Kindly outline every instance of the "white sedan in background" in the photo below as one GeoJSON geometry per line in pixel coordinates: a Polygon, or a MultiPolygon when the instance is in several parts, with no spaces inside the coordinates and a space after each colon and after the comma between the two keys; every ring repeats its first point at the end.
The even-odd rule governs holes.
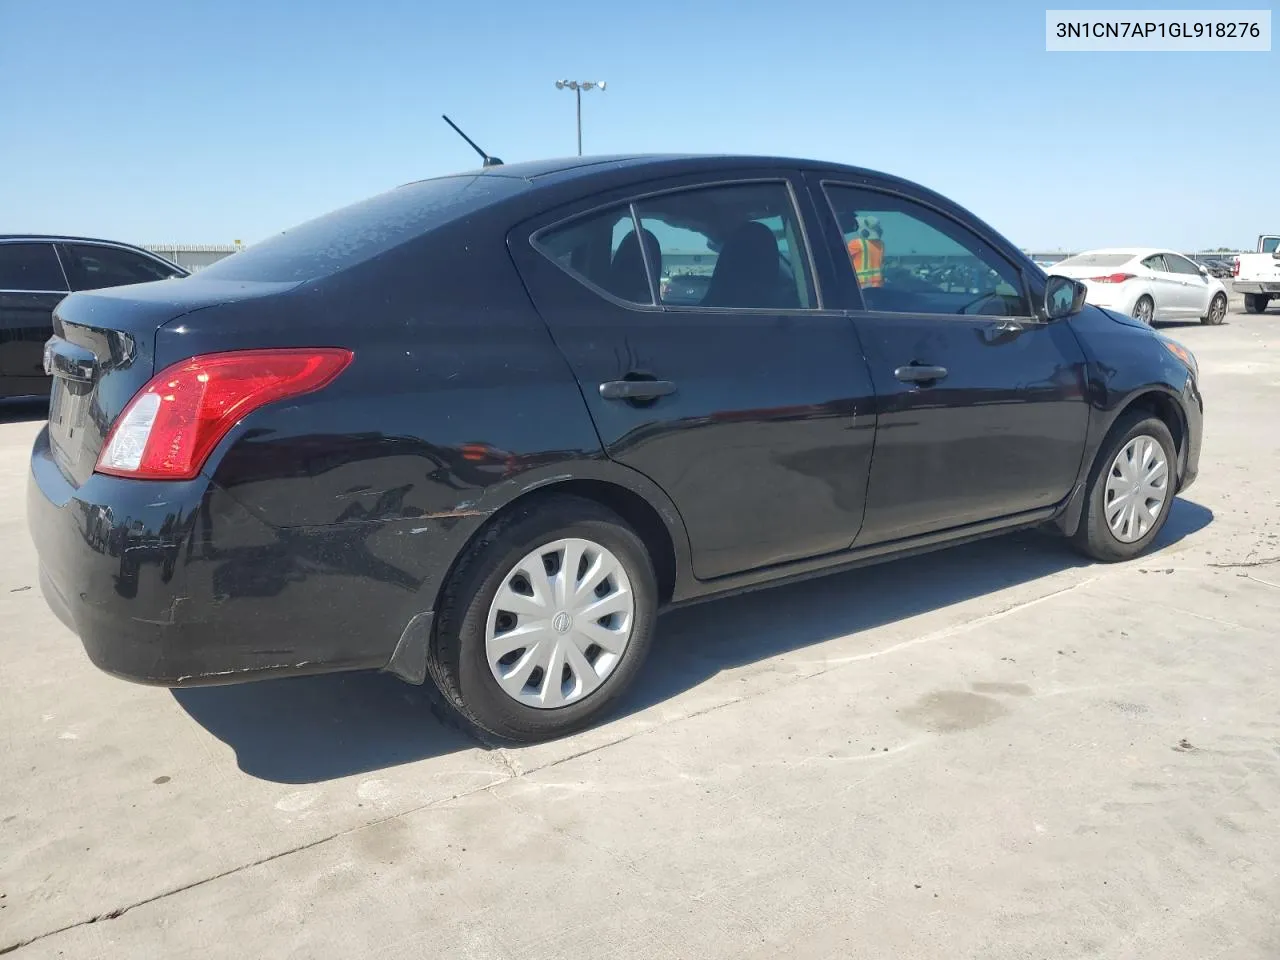
{"type": "Polygon", "coordinates": [[[1227,291],[1222,281],[1209,275],[1207,269],[1173,251],[1154,248],[1106,248],[1077,254],[1047,268],[1046,272],[1083,281],[1088,289],[1087,302],[1126,314],[1149,324],[1167,321],[1196,319],[1210,325],[1221,324],[1227,312],[1227,291]]]}

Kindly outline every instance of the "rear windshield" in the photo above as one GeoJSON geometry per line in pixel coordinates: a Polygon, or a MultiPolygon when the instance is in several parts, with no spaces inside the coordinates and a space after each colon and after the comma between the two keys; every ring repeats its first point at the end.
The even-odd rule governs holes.
{"type": "Polygon", "coordinates": [[[1105,267],[1122,265],[1133,259],[1133,254],[1080,254],[1061,261],[1054,265],[1055,267],[1086,266],[1100,266],[1105,267]]]}
{"type": "Polygon", "coordinates": [[[525,188],[526,183],[518,178],[474,175],[437,178],[403,186],[316,218],[252,246],[240,253],[225,257],[201,271],[204,276],[216,279],[243,281],[305,281],[329,275],[376,256],[445,223],[467,215],[525,188]]]}

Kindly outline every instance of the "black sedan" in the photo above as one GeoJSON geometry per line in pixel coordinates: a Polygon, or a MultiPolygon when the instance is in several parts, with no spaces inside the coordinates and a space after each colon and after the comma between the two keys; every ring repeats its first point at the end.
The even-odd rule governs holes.
{"type": "Polygon", "coordinates": [[[57,303],[70,292],[186,276],[188,271],[143,249],[114,241],[80,237],[36,235],[0,235],[0,401],[48,397],[52,382],[42,369],[43,349],[52,332],[52,312],[57,303]]]}
{"type": "Polygon", "coordinates": [[[46,598],[102,669],[136,681],[175,686],[337,670],[384,669],[417,684],[430,678],[462,716],[501,737],[528,740],[563,734],[595,719],[640,672],[660,608],[1023,528],[1049,526],[1097,561],[1128,560],[1150,546],[1198,467],[1203,414],[1195,359],[1186,349],[1132,319],[1087,305],[1079,282],[1046,275],[995,230],[939,195],[895,177],[814,161],[727,157],[611,157],[502,166],[410,184],[300,226],[187,278],[70,295],[58,305],[46,361],[55,381],[49,423],[32,450],[28,510],[46,598]],[[663,301],[660,279],[692,244],[707,254],[710,277],[696,304],[663,301]],[[870,223],[883,252],[857,278],[851,256],[870,223]]]}

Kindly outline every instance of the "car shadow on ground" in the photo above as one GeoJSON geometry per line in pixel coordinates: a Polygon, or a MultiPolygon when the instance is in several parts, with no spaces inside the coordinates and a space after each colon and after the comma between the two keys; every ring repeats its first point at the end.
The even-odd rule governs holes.
{"type": "MultiPolygon", "coordinates": [[[[710,602],[666,614],[643,675],[624,698],[623,711],[642,710],[687,690],[724,670],[927,613],[1068,569],[1091,564],[1056,537],[1037,532],[1023,532],[786,586],[762,590],[731,600],[710,602]]],[[[1198,504],[1178,498],[1150,556],[1154,560],[1164,550],[1212,522],[1212,512],[1198,504]]]]}
{"type": "Polygon", "coordinates": [[[0,425],[4,424],[41,421],[47,419],[49,412],[49,400],[14,400],[12,401],[0,401],[0,425]]]}
{"type": "MultiPolygon", "coordinates": [[[[676,610],[662,616],[651,658],[613,716],[638,712],[701,684],[724,670],[952,605],[1087,563],[1056,538],[1030,531],[676,610]]],[[[259,779],[290,784],[313,783],[369,772],[483,746],[450,722],[440,722],[440,708],[428,690],[380,673],[353,673],[173,690],[176,701],[197,723],[234,749],[240,770],[259,779]]],[[[1214,518],[1210,509],[1179,498],[1152,555],[1207,526],[1214,518]]]]}
{"type": "Polygon", "coordinates": [[[453,725],[442,723],[428,688],[414,686],[388,674],[363,672],[256,681],[242,684],[172,690],[175,700],[197,723],[234,749],[240,770],[263,780],[293,784],[314,783],[387,768],[477,747],[477,741],[453,725]]]}

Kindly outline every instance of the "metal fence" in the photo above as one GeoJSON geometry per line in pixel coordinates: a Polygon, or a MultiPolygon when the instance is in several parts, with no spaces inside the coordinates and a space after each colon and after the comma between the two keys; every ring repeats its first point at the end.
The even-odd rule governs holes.
{"type": "Polygon", "coordinates": [[[246,248],[237,241],[231,244],[191,244],[169,243],[142,244],[144,248],[190,271],[197,271],[246,248]]]}

